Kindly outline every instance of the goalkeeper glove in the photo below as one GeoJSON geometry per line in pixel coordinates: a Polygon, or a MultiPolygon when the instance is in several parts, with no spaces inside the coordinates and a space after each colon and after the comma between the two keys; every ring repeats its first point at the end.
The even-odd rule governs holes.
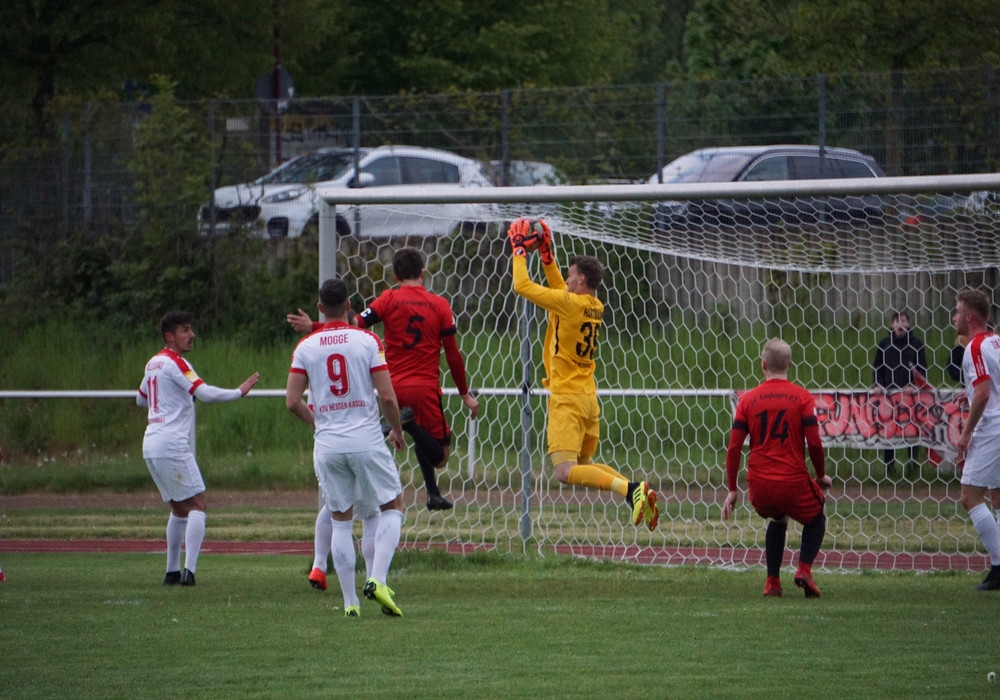
{"type": "Polygon", "coordinates": [[[531,231],[530,221],[526,218],[519,218],[510,224],[507,235],[510,241],[513,255],[527,258],[527,252],[525,246],[525,239],[530,235],[531,231]]]}
{"type": "Polygon", "coordinates": [[[552,248],[552,243],[551,230],[547,223],[540,219],[537,221],[542,230],[539,239],[538,251],[544,265],[551,265],[554,261],[554,256],[552,248]]]}

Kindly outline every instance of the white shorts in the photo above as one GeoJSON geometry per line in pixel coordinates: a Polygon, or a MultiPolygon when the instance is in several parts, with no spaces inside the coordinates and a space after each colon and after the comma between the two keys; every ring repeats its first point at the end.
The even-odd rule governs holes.
{"type": "Polygon", "coordinates": [[[1000,434],[979,434],[974,432],[964,465],[961,480],[961,484],[991,489],[1000,489],[1000,434]]]}
{"type": "Polygon", "coordinates": [[[189,454],[185,456],[145,458],[148,469],[164,501],[183,501],[205,491],[205,485],[197,463],[193,455],[189,454]]]}
{"type": "Polygon", "coordinates": [[[381,505],[391,502],[403,492],[398,470],[392,455],[384,443],[368,451],[345,453],[327,453],[314,448],[314,468],[326,506],[333,512],[342,513],[354,507],[356,516],[367,517],[376,513],[381,505]]]}

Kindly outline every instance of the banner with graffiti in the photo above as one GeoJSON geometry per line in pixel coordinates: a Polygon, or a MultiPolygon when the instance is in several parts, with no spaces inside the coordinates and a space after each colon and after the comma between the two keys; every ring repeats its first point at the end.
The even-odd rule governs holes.
{"type": "MultiPolygon", "coordinates": [[[[865,448],[899,448],[920,445],[939,453],[954,463],[957,452],[955,443],[961,432],[968,409],[967,395],[961,390],[909,389],[883,391],[879,390],[857,391],[844,390],[812,392],[816,400],[816,412],[824,444],[865,448]]],[[[731,399],[734,409],[739,398],[744,392],[733,392],[731,399]]]]}

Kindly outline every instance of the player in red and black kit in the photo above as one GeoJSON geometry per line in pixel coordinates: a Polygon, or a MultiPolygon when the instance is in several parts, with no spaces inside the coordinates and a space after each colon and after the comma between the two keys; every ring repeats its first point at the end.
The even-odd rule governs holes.
{"type": "Polygon", "coordinates": [[[814,398],[806,389],[787,380],[787,370],[791,363],[791,348],[785,341],[775,338],[765,344],[761,358],[761,365],[765,382],[740,397],[735,413],[726,460],[727,478],[729,491],[723,506],[722,517],[727,520],[738,498],[737,481],[745,438],[750,437],[747,479],[750,503],[758,514],[769,519],[765,540],[767,577],[764,596],[781,596],[780,570],[785,547],[788,518],[794,519],[803,525],[799,563],[794,579],[796,586],[804,589],[807,598],[820,597],[820,591],[812,577],[811,567],[820,549],[825,534],[824,493],[833,483],[824,471],[824,453],[816,416],[814,398]],[[814,480],[810,475],[805,464],[806,444],[816,476],[814,480]]]}
{"type": "MultiPolygon", "coordinates": [[[[450,510],[454,505],[441,495],[434,470],[445,465],[450,454],[451,432],[443,411],[440,372],[440,356],[443,349],[456,388],[472,419],[477,417],[478,401],[469,391],[464,360],[457,344],[454,316],[448,300],[424,288],[424,257],[418,249],[402,248],[393,255],[393,270],[399,285],[385,291],[357,316],[358,326],[368,329],[382,322],[386,358],[399,405],[413,410],[413,420],[403,415],[403,429],[413,438],[415,452],[427,489],[427,508],[431,510],[450,510]]],[[[305,332],[322,324],[313,324],[300,309],[298,314],[288,314],[287,321],[296,330],[305,332]]]]}

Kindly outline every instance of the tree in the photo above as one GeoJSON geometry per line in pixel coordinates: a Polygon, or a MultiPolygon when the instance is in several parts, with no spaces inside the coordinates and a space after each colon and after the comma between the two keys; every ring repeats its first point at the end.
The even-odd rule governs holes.
{"type": "Polygon", "coordinates": [[[937,0],[698,0],[688,17],[685,38],[689,79],[741,79],[795,75],[896,71],[946,67],[968,67],[996,63],[1000,55],[1000,9],[994,0],[954,0],[948,3],[937,0]]]}
{"type": "Polygon", "coordinates": [[[622,7],[608,0],[375,0],[343,4],[338,15],[338,28],[316,52],[298,61],[304,91],[310,94],[394,94],[402,92],[437,93],[458,90],[490,91],[508,87],[610,84],[633,72],[636,9],[658,6],[654,0],[630,0],[622,7]]]}
{"type": "Polygon", "coordinates": [[[3,133],[8,140],[26,124],[33,124],[35,136],[46,136],[55,132],[49,106],[58,95],[82,97],[111,90],[121,94],[127,81],[146,85],[153,73],[173,76],[179,98],[202,98],[221,95],[251,97],[257,75],[274,69],[276,55],[294,55],[312,49],[333,30],[336,7],[328,0],[203,0],[193,4],[182,0],[7,0],[0,4],[0,94],[5,106],[3,133]]]}

